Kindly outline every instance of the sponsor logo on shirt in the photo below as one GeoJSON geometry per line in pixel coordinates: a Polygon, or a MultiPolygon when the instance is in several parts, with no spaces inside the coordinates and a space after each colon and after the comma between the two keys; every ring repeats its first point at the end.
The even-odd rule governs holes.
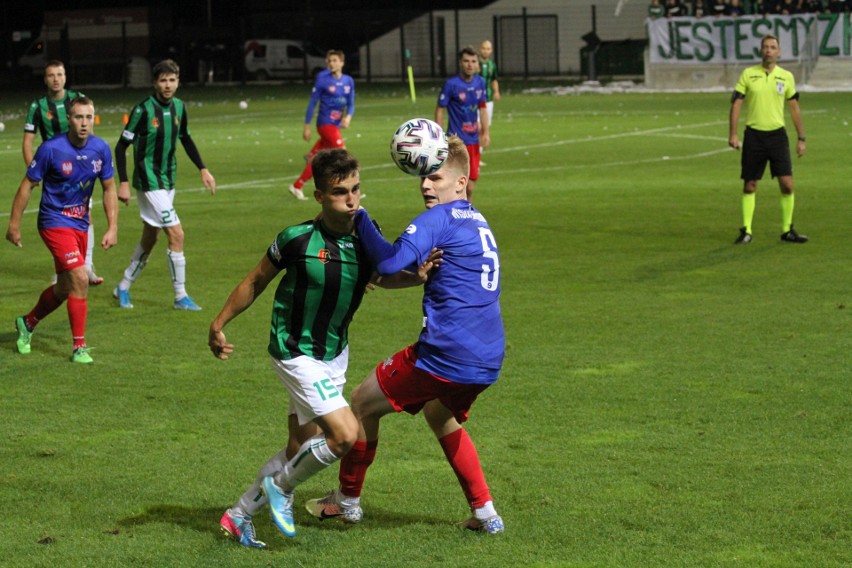
{"type": "Polygon", "coordinates": [[[405,229],[405,233],[410,235],[416,233],[417,229],[416,225],[412,224],[411,224],[405,229]]]}
{"type": "Polygon", "coordinates": [[[76,205],[74,206],[68,206],[63,208],[62,213],[63,216],[76,219],[81,219],[85,217],[87,213],[87,208],[83,205],[76,205]]]}
{"type": "Polygon", "coordinates": [[[65,162],[63,162],[61,167],[63,175],[68,176],[72,175],[73,171],[73,163],[69,161],[65,162]]]}

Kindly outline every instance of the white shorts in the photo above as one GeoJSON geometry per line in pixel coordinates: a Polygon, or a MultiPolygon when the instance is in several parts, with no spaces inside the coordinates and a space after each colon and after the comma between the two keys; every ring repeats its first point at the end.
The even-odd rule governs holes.
{"type": "Polygon", "coordinates": [[[137,199],[139,206],[140,216],[145,223],[154,227],[169,227],[179,225],[180,221],[175,209],[173,205],[175,190],[156,189],[158,190],[142,191],[137,190],[137,199]]]}
{"type": "Polygon", "coordinates": [[[326,415],[338,409],[349,406],[342,393],[346,381],[345,374],[348,364],[348,346],[340,355],[331,361],[319,361],[306,356],[300,356],[290,360],[281,360],[271,357],[273,368],[290,395],[288,414],[295,414],[300,425],[304,425],[317,417],[326,415]]]}

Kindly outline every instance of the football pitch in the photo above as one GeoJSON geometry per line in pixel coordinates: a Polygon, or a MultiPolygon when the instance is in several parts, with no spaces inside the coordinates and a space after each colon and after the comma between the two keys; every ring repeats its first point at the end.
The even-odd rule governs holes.
{"type": "MultiPolygon", "coordinates": [[[[309,145],[300,138],[310,86],[182,88],[194,140],[219,186],[215,197],[204,191],[197,171],[180,149],[176,204],[186,234],[187,288],[203,312],[175,311],[163,238],[132,291],[134,310],[120,310],[111,294],[140,236],[137,203],[120,207],[118,247],[94,252],[95,267],[106,283],[90,290],[87,337],[95,363],[89,366],[68,363],[72,343],[64,305],[37,327],[30,356],[15,352],[14,318],[30,310],[49,280],[53,264],[36,231],[37,188],[23,220],[23,249],[0,245],[0,565],[14,567],[352,566],[839,567],[852,565],[852,159],[852,97],[847,93],[804,93],[801,102],[809,152],[794,162],[797,230],[812,239],[806,245],[782,244],[778,185],[766,174],[758,192],[752,245],[733,246],[740,224],[739,154],[727,147],[728,92],[557,95],[525,92],[523,83],[504,83],[474,202],[490,222],[500,250],[507,353],[501,379],[474,404],[468,425],[507,532],[492,538],[456,526],[470,515],[457,480],[421,416],[387,416],[362,499],[366,519],[356,526],[314,520],[302,505],[337,485],[336,465],[298,487],[295,540],[280,535],[264,511],[254,523],[267,550],[248,550],[219,536],[218,519],[252,481],[259,467],[286,442],[287,397],[267,361],[271,289],[224,330],[237,350],[228,362],[215,359],[207,348],[207,328],[232,289],[259,260],[280,228],[314,217],[319,205],[295,200],[286,189],[302,169],[309,145]]],[[[408,117],[433,117],[439,84],[420,85],[414,104],[404,84],[358,86],[357,108],[345,142],[362,163],[363,204],[393,240],[422,209],[416,180],[398,171],[389,158],[389,136],[408,117]]],[[[352,324],[347,396],[375,364],[416,339],[421,321],[419,289],[370,291],[352,324]]],[[[25,171],[20,148],[25,106],[42,91],[0,96],[1,225],[5,233],[13,196],[25,171]]],[[[101,121],[94,132],[115,146],[125,113],[149,91],[88,91],[101,121]]],[[[97,186],[94,216],[98,239],[105,223],[97,186]]]]}

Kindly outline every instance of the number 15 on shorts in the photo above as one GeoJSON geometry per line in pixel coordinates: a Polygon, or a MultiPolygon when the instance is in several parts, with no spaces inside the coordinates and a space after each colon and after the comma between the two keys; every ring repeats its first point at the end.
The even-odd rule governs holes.
{"type": "Polygon", "coordinates": [[[340,393],[333,383],[331,379],[326,379],[312,383],[315,388],[323,401],[339,396],[340,393]]]}

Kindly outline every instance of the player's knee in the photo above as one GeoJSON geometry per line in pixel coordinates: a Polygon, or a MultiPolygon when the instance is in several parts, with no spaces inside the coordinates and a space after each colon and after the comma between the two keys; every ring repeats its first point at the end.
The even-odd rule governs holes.
{"type": "Polygon", "coordinates": [[[333,431],[328,434],[326,438],[328,446],[335,455],[342,457],[351,450],[358,438],[358,432],[359,430],[358,421],[354,415],[350,412],[333,431]]]}

